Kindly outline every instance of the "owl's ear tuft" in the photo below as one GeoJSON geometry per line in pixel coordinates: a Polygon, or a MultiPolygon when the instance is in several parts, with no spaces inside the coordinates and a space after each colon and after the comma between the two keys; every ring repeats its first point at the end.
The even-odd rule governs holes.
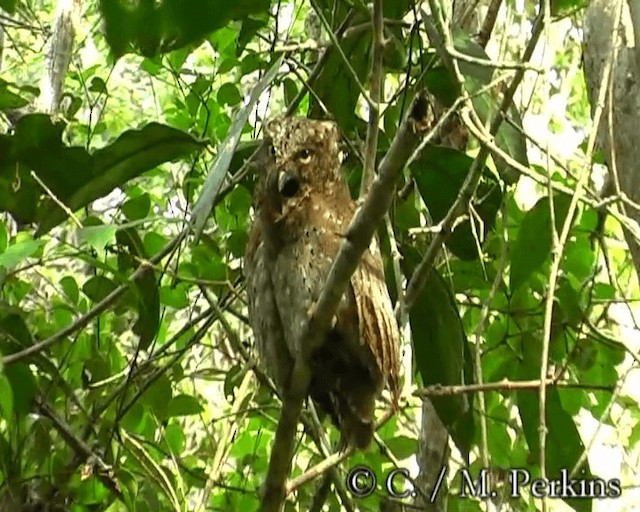
{"type": "Polygon", "coordinates": [[[335,121],[327,120],[319,121],[320,126],[325,130],[327,134],[330,134],[332,138],[336,139],[340,139],[340,132],[337,124],[335,121]]]}

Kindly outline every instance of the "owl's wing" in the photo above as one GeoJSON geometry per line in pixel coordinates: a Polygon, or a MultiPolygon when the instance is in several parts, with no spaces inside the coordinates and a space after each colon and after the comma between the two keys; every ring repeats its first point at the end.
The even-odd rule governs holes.
{"type": "MultiPolygon", "coordinates": [[[[323,375],[328,384],[327,390],[332,406],[331,412],[349,443],[363,449],[370,443],[374,430],[374,420],[375,400],[388,381],[396,408],[399,396],[399,333],[385,281],[379,253],[366,251],[351,279],[350,286],[337,311],[335,324],[319,354],[315,375],[323,375]]],[[[375,252],[375,243],[371,246],[375,252]]]]}
{"type": "Polygon", "coordinates": [[[248,245],[244,260],[244,271],[246,282],[249,315],[250,323],[254,333],[259,356],[282,394],[293,366],[293,360],[286,344],[284,331],[277,305],[275,292],[272,279],[274,265],[262,236],[263,232],[259,223],[255,223],[250,234],[248,245]]]}
{"type": "Polygon", "coordinates": [[[395,406],[399,398],[400,348],[400,339],[399,332],[385,280],[381,257],[374,240],[370,250],[365,251],[359,265],[351,279],[351,286],[357,307],[361,342],[367,344],[375,359],[377,369],[389,385],[395,406]]]}

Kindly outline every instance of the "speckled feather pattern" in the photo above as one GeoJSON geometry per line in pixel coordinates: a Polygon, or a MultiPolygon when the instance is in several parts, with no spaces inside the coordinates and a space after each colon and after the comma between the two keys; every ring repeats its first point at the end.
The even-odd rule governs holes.
{"type": "MultiPolygon", "coordinates": [[[[246,251],[244,268],[247,284],[249,315],[260,357],[281,391],[285,390],[295,357],[300,350],[298,343],[311,309],[319,297],[342,239],[356,209],[340,169],[339,137],[335,124],[328,121],[315,121],[297,117],[277,117],[264,124],[268,151],[259,175],[254,199],[255,217],[246,251]],[[298,188],[286,194],[279,188],[283,176],[293,177],[298,188]]],[[[311,357],[312,380],[309,394],[332,419],[350,444],[363,449],[369,444],[373,433],[375,401],[385,384],[389,384],[395,403],[399,392],[399,333],[384,278],[381,256],[374,238],[351,279],[351,286],[343,298],[324,343],[311,357]]]]}

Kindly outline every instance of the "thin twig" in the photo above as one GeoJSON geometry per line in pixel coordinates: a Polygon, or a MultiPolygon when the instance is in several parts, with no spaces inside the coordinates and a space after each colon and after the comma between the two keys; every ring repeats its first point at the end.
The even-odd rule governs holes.
{"type": "MultiPolygon", "coordinates": [[[[0,365],[8,365],[22,360],[45,349],[88,325],[92,320],[113,306],[128,289],[132,283],[148,270],[148,265],[140,265],[131,275],[126,283],[122,284],[110,293],[89,311],[71,324],[50,337],[23,350],[6,356],[0,359],[0,365]]],[[[158,262],[177,247],[187,233],[186,229],[172,240],[157,254],[150,258],[150,262],[154,264],[158,262]]]]}
{"type": "MultiPolygon", "coordinates": [[[[436,257],[444,241],[450,236],[455,220],[464,212],[465,206],[471,198],[480,179],[488,153],[487,146],[482,145],[460,190],[456,200],[443,220],[438,224],[439,230],[433,238],[422,260],[415,270],[408,284],[405,297],[406,305],[409,309],[423,288],[436,257]]],[[[451,60],[445,49],[452,47],[450,36],[446,30],[444,21],[434,0],[430,0],[431,8],[438,26],[438,31],[434,27],[432,18],[423,12],[423,18],[425,26],[443,59],[454,71],[457,81],[462,84],[462,77],[456,61],[451,60]]],[[[490,126],[489,132],[492,136],[496,134],[503,120],[502,114],[507,111],[512,102],[516,90],[524,75],[524,70],[520,69],[515,72],[514,78],[504,94],[502,102],[490,126]]],[[[477,118],[467,91],[462,87],[462,95],[465,106],[461,111],[461,117],[466,125],[483,125],[477,118]]],[[[532,36],[523,56],[523,61],[529,60],[534,50],[540,35],[543,24],[539,15],[532,28],[532,36]]]]}
{"type": "Polygon", "coordinates": [[[384,77],[382,65],[382,61],[384,46],[384,34],[382,0],[375,0],[373,4],[373,15],[372,19],[373,31],[373,47],[371,67],[372,71],[371,76],[371,85],[370,89],[371,103],[369,106],[369,117],[367,129],[364,164],[360,189],[360,197],[364,197],[366,194],[374,177],[375,170],[380,116],[380,111],[381,95],[384,88],[384,77]]]}
{"type": "Polygon", "coordinates": [[[76,454],[80,461],[84,461],[96,467],[98,471],[94,472],[97,477],[119,500],[123,501],[123,496],[114,475],[113,468],[105,463],[102,458],[95,453],[86,443],[75,434],[72,430],[41,397],[36,397],[36,405],[39,413],[46,417],[52,422],[55,429],[76,454]]]}
{"type": "MultiPolygon", "coordinates": [[[[541,381],[539,402],[540,426],[539,438],[541,479],[546,479],[546,442],[547,438],[546,417],[546,383],[551,332],[555,291],[565,248],[573,222],[573,218],[584,187],[590,175],[590,164],[592,160],[597,134],[597,128],[600,122],[605,102],[613,58],[609,58],[604,66],[596,107],[593,117],[593,127],[588,139],[585,164],[580,171],[578,179],[557,244],[552,248],[553,256],[548,283],[544,322],[540,377],[541,381]]],[[[617,8],[616,25],[613,33],[617,35],[617,28],[620,20],[622,1],[618,0],[617,8]]],[[[543,509],[546,509],[546,499],[542,498],[543,509]]],[[[545,8],[549,9],[548,0],[545,0],[545,8]]],[[[552,219],[551,226],[555,232],[555,226],[552,219]]],[[[617,46],[612,44],[612,54],[617,46]]]]}
{"type": "Polygon", "coordinates": [[[497,19],[498,13],[503,0],[492,0],[489,6],[488,6],[486,15],[481,28],[476,38],[476,40],[481,47],[485,48],[489,40],[497,19]]]}
{"type": "Polygon", "coordinates": [[[615,384],[610,385],[600,384],[590,384],[566,381],[559,381],[554,379],[519,381],[511,381],[507,379],[503,379],[502,381],[478,384],[458,385],[447,386],[437,385],[433,385],[416,391],[414,394],[422,398],[436,396],[449,396],[486,391],[536,390],[539,390],[543,385],[551,387],[608,391],[613,392],[616,386],[615,384]]]}

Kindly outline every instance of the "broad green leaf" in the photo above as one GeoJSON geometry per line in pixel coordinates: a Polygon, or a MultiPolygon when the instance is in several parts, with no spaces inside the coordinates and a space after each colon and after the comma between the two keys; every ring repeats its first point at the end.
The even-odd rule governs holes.
{"type": "Polygon", "coordinates": [[[233,82],[228,82],[221,85],[217,93],[217,100],[219,104],[224,105],[234,106],[242,101],[242,97],[238,88],[233,82]]]}
{"type": "Polygon", "coordinates": [[[160,421],[164,421],[167,417],[168,404],[172,397],[172,391],[171,382],[166,375],[161,375],[146,389],[140,399],[140,402],[150,407],[154,412],[156,416],[160,421]]]}
{"type": "Polygon", "coordinates": [[[118,225],[108,224],[102,224],[98,225],[86,226],[78,230],[78,241],[82,244],[86,242],[98,252],[102,253],[107,245],[111,245],[115,243],[116,239],[116,233],[118,229],[118,225]]]}
{"type": "MultiPolygon", "coordinates": [[[[155,273],[151,267],[146,267],[142,274],[137,277],[133,284],[133,289],[139,317],[133,327],[133,332],[140,337],[140,347],[144,349],[148,348],[158,332],[160,320],[160,298],[155,273]]],[[[118,259],[120,271],[136,270],[143,261],[149,260],[143,244],[136,230],[130,227],[119,230],[116,234],[116,238],[120,246],[127,249],[129,253],[125,256],[121,251],[118,259]]]]}
{"type": "Polygon", "coordinates": [[[282,83],[284,91],[285,103],[288,105],[292,103],[297,94],[298,90],[295,81],[290,78],[285,78],[282,83]]]}
{"type": "Polygon", "coordinates": [[[15,12],[16,7],[17,3],[17,0],[0,0],[0,8],[1,8],[5,11],[10,14],[14,14],[15,12]]]}
{"type": "Polygon", "coordinates": [[[145,218],[149,213],[151,206],[150,197],[148,193],[144,193],[127,201],[127,202],[122,205],[122,211],[129,221],[139,220],[145,218]]]}
{"type": "Polygon", "coordinates": [[[13,421],[13,414],[14,410],[13,399],[13,393],[11,385],[7,377],[2,373],[0,373],[0,416],[5,419],[5,421],[9,422],[13,421]]]}
{"type": "MultiPolygon", "coordinates": [[[[547,386],[546,407],[546,425],[547,429],[546,450],[546,472],[549,479],[557,479],[560,475],[562,469],[571,471],[580,459],[585,449],[584,445],[573,419],[563,408],[556,388],[547,386]]],[[[540,461],[540,445],[539,441],[540,423],[539,392],[528,390],[518,390],[516,394],[518,408],[526,440],[532,457],[537,465],[540,461]]],[[[518,368],[518,380],[534,380],[540,378],[540,360],[542,349],[540,340],[528,333],[523,333],[521,337],[522,359],[518,368]]],[[[575,499],[564,499],[568,505],[578,512],[590,512],[592,507],[592,499],[575,499]]],[[[577,474],[582,478],[591,475],[588,460],[584,461],[577,474]],[[579,472],[584,469],[584,473],[579,472]]]]}
{"type": "Polygon", "coordinates": [[[0,349],[5,353],[12,353],[29,346],[33,344],[33,338],[25,320],[23,311],[15,308],[5,306],[0,306],[0,349]]]}
{"type": "Polygon", "coordinates": [[[79,298],[79,289],[76,280],[71,276],[64,276],[59,282],[66,296],[72,304],[77,305],[79,298]]]}
{"type": "Polygon", "coordinates": [[[7,270],[12,270],[28,258],[34,255],[43,244],[43,242],[35,240],[23,240],[10,245],[0,256],[0,266],[4,267],[7,270]]]}
{"type": "Polygon", "coordinates": [[[186,437],[184,432],[182,426],[176,423],[172,423],[168,425],[164,432],[164,437],[171,451],[175,455],[181,455],[185,449],[186,437]]]}
{"type": "Polygon", "coordinates": [[[399,436],[395,436],[385,440],[387,446],[398,460],[402,460],[415,455],[418,451],[418,444],[417,439],[401,435],[399,436]]]}
{"type": "Polygon", "coordinates": [[[167,237],[155,232],[149,231],[144,234],[144,245],[146,253],[151,257],[158,253],[165,246],[168,241],[167,237]]]}
{"type": "MultiPolygon", "coordinates": [[[[130,130],[124,133],[109,145],[98,150],[89,157],[87,162],[88,168],[84,173],[78,173],[83,177],[81,181],[74,183],[74,188],[66,190],[62,198],[67,206],[74,212],[95,200],[108,194],[114,189],[145,172],[154,168],[162,163],[180,158],[202,147],[203,143],[197,141],[187,133],[156,123],[151,123],[138,130],[130,130]]],[[[66,213],[54,203],[49,203],[39,215],[39,223],[38,234],[46,233],[65,219],[66,213]]],[[[32,166],[51,165],[51,159],[45,155],[41,158],[32,161],[32,166]]],[[[72,162],[66,163],[71,169],[72,162]]],[[[57,176],[49,176],[55,180],[57,176]]]]}
{"type": "Polygon", "coordinates": [[[0,84],[0,110],[15,109],[23,107],[29,104],[29,100],[24,98],[19,95],[8,90],[7,87],[0,84]]]}
{"type": "Polygon", "coordinates": [[[148,57],[178,49],[191,44],[198,44],[208,34],[227,25],[234,20],[242,20],[252,14],[268,13],[270,0],[239,0],[232,2],[224,0],[192,0],[186,3],[181,0],[164,0],[160,2],[143,1],[132,4],[118,0],[100,0],[100,7],[105,23],[106,39],[114,55],[118,58],[126,53],[135,50],[148,57]]]}
{"type": "Polygon", "coordinates": [[[33,400],[37,391],[37,385],[33,374],[28,364],[22,363],[17,363],[4,366],[4,373],[12,388],[13,406],[15,412],[22,415],[32,412],[33,408],[33,400]]]}
{"type": "MultiPolygon", "coordinates": [[[[447,147],[428,145],[423,151],[419,159],[411,164],[410,169],[423,199],[435,223],[441,222],[458,197],[459,192],[473,162],[472,158],[461,152],[447,147]]],[[[481,242],[494,227],[496,216],[502,201],[502,194],[499,184],[485,171],[485,178],[478,186],[473,203],[473,208],[482,221],[481,223],[474,218],[475,231],[481,242]]],[[[478,258],[478,246],[469,220],[460,223],[446,241],[447,245],[459,259],[470,260],[478,258]]]]}
{"type": "Polygon", "coordinates": [[[108,295],[117,288],[117,285],[110,279],[103,275],[96,275],[87,280],[83,286],[82,289],[85,295],[90,298],[94,302],[100,302],[108,295]]]}
{"type": "MultiPolygon", "coordinates": [[[[510,289],[515,293],[534,273],[540,270],[550,254],[552,241],[550,204],[548,197],[542,197],[533,208],[526,213],[519,227],[518,234],[511,251],[510,289]]],[[[564,195],[555,195],[553,203],[555,214],[555,225],[558,232],[561,230],[567,215],[570,202],[570,198],[564,195]]]]}
{"type": "MultiPolygon", "coordinates": [[[[438,384],[445,385],[461,385],[473,383],[473,376],[471,356],[463,326],[452,294],[447,284],[435,270],[431,270],[428,280],[410,312],[410,318],[416,367],[425,386],[438,384]]],[[[449,431],[454,441],[466,458],[470,450],[475,428],[471,404],[471,395],[462,394],[453,396],[439,397],[435,396],[430,398],[440,418],[449,431]]],[[[403,270],[408,279],[412,274],[413,270],[420,260],[419,254],[411,247],[405,245],[402,249],[403,259],[403,270]]]]}
{"type": "Polygon", "coordinates": [[[188,297],[187,290],[183,283],[179,283],[176,287],[166,286],[161,287],[159,291],[160,302],[164,305],[172,307],[176,309],[183,309],[189,306],[190,302],[188,297]]]}
{"type": "Polygon", "coordinates": [[[193,396],[182,394],[174,396],[168,403],[167,417],[196,415],[200,413],[204,410],[199,400],[193,396]]]}

